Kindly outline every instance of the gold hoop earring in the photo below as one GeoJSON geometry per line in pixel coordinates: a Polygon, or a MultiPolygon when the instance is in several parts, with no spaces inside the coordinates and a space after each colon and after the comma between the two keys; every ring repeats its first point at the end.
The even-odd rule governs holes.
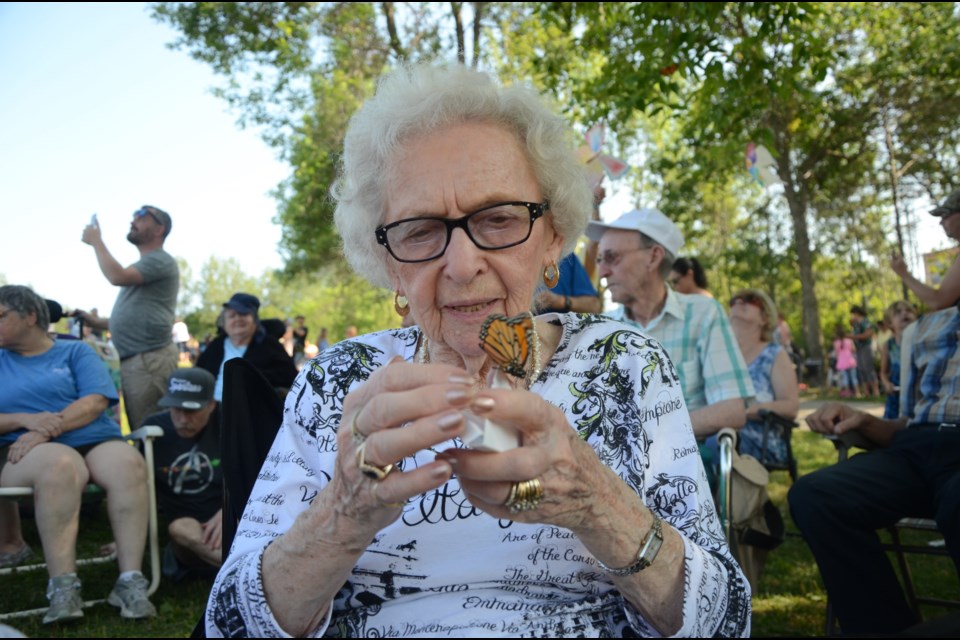
{"type": "Polygon", "coordinates": [[[560,274],[558,266],[556,262],[554,262],[544,268],[542,275],[543,282],[547,288],[553,288],[559,282],[560,274]]]}
{"type": "Polygon", "coordinates": [[[406,317],[410,312],[409,304],[407,299],[405,296],[401,296],[398,291],[395,294],[394,308],[400,317],[406,317]]]}

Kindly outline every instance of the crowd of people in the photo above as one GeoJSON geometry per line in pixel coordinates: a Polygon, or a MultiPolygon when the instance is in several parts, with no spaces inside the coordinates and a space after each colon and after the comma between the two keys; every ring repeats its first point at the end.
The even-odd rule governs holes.
{"type": "MultiPolygon", "coordinates": [[[[262,319],[258,295],[238,291],[223,303],[216,334],[199,344],[175,312],[180,273],[164,245],[173,225],[169,213],[148,204],[135,211],[127,237],[140,251],[140,260],[124,268],[108,251],[95,220],[82,231],[105,279],[121,289],[111,314],[75,313],[98,341],[52,336],[48,302],[26,286],[0,286],[0,487],[33,487],[36,522],[48,569],[46,624],[84,616],[75,556],[82,487],[92,481],[104,488],[120,574],[108,599],[126,618],[155,616],[141,569],[147,526],[146,477],[153,473],[167,538],[162,574],[175,582],[202,575],[213,579],[204,624],[209,636],[351,635],[653,635],[738,636],[750,633],[751,589],[722,532],[713,498],[719,430],[736,429],[740,454],[783,464],[788,450],[765,436],[763,411],[795,419],[800,409],[797,352],[783,313],[762,289],[744,288],[721,302],[709,289],[707,271],[696,257],[681,255],[686,240],[678,225],[656,208],[635,209],[605,222],[596,213],[601,197],[569,149],[568,126],[534,91],[461,66],[410,64],[389,74],[351,120],[345,137],[334,219],[350,266],[374,285],[394,291],[400,327],[360,336],[353,326],[333,345],[325,327],[312,336],[303,314],[289,321],[262,319]],[[258,370],[285,403],[281,427],[248,501],[231,550],[223,547],[222,411],[225,363],[240,357],[258,370]],[[129,427],[161,426],[151,470],[108,412],[122,396],[129,427]],[[499,434],[478,449],[463,444],[475,430],[499,434]],[[590,244],[583,263],[573,251],[583,235],[590,244]],[[616,307],[604,313],[599,282],[616,307]]],[[[790,511],[814,554],[844,633],[904,629],[915,621],[877,547],[874,530],[904,515],[934,516],[960,568],[959,404],[956,388],[960,268],[955,264],[937,290],[917,282],[895,258],[892,266],[931,313],[900,300],[885,311],[883,338],[863,307],[851,307],[849,326],[837,326],[830,355],[843,397],[886,396],[884,419],[830,403],[807,419],[812,430],[831,435],[858,428],[877,450],[802,477],[789,492],[790,511]]],[[[0,498],[0,565],[12,566],[30,559],[16,504],[0,498]]],[[[960,190],[934,210],[950,237],[960,240],[960,190]]]]}

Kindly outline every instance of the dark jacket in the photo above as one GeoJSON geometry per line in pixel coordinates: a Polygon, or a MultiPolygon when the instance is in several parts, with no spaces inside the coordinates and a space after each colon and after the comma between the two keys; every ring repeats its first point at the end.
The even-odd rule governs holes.
{"type": "MultiPolygon", "coordinates": [[[[288,390],[296,377],[298,372],[293,360],[286,352],[281,344],[267,335],[265,331],[259,330],[254,336],[242,358],[258,369],[273,387],[288,390]]],[[[221,366],[224,356],[224,341],[230,339],[225,336],[220,336],[213,340],[199,357],[196,366],[203,368],[212,373],[215,377],[219,375],[221,366]]]]}

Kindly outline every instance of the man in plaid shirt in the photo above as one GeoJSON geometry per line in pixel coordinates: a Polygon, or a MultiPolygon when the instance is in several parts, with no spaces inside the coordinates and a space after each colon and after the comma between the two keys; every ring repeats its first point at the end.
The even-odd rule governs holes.
{"type": "Polygon", "coordinates": [[[746,400],[754,395],[751,379],[723,307],[715,300],[705,295],[676,293],[666,284],[672,265],[684,242],[683,235],[673,222],[657,209],[632,210],[611,223],[591,221],[586,235],[599,243],[597,262],[600,277],[605,278],[613,300],[623,305],[608,316],[632,325],[661,342],[677,370],[696,437],[701,441],[725,427],[738,429],[744,425],[746,417],[746,400]]]}
{"type": "Polygon", "coordinates": [[[835,615],[844,635],[897,635],[920,620],[908,601],[875,531],[906,517],[933,518],[944,537],[946,549],[960,572],[960,315],[956,307],[926,314],[908,327],[903,336],[901,355],[901,417],[887,420],[839,403],[828,403],[806,418],[811,431],[838,436],[857,433],[874,449],[800,477],[788,493],[791,514],[816,559],[835,615]]]}

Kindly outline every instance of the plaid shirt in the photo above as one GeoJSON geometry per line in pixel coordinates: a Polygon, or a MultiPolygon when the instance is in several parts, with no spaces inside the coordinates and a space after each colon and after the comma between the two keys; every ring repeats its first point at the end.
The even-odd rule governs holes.
{"type": "Polygon", "coordinates": [[[916,321],[909,358],[909,370],[904,372],[907,383],[902,399],[901,415],[909,417],[908,425],[932,423],[960,423],[960,321],[960,313],[955,306],[947,309],[925,315],[916,321]]]}
{"type": "Polygon", "coordinates": [[[688,409],[694,411],[708,405],[735,398],[752,398],[754,391],[748,370],[723,308],[716,300],[704,295],[678,293],[667,287],[667,299],[662,313],[645,326],[627,316],[626,308],[622,306],[607,315],[612,318],[628,323],[661,342],[678,372],[688,409]]]}

